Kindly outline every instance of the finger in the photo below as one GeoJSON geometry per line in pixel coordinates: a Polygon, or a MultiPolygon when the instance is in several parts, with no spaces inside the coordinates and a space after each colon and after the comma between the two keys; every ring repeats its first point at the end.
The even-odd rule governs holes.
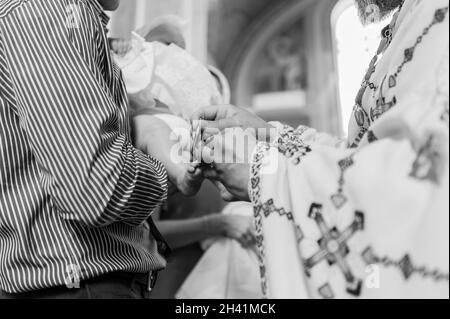
{"type": "Polygon", "coordinates": [[[215,135],[209,139],[208,140],[209,144],[206,144],[206,147],[210,149],[209,155],[210,157],[208,158],[209,162],[205,162],[209,164],[214,164],[215,169],[218,170],[218,167],[225,163],[226,156],[226,151],[224,137],[223,135],[219,134],[220,135],[215,135]]]}
{"type": "MultiPolygon", "coordinates": [[[[215,181],[219,179],[220,177],[219,173],[212,169],[204,169],[203,172],[203,176],[208,179],[215,181]]],[[[216,186],[218,186],[217,183],[216,186]]],[[[220,191],[220,188],[219,189],[220,191]]]]}
{"type": "Polygon", "coordinates": [[[248,246],[252,245],[254,241],[254,239],[252,235],[248,233],[247,232],[244,236],[245,239],[247,244],[248,244],[248,246]]]}
{"type": "Polygon", "coordinates": [[[119,54],[122,54],[123,50],[123,40],[118,40],[117,43],[117,50],[119,54]]]}
{"type": "Polygon", "coordinates": [[[256,237],[255,237],[251,235],[250,236],[248,240],[249,242],[249,247],[253,246],[257,244],[256,237]]]}
{"type": "Polygon", "coordinates": [[[207,147],[209,145],[213,142],[214,138],[214,135],[206,135],[204,138],[204,143],[207,147]]]}
{"type": "Polygon", "coordinates": [[[230,128],[239,127],[239,124],[235,117],[229,117],[231,118],[219,119],[214,121],[206,120],[202,120],[200,123],[202,130],[204,131],[208,129],[213,129],[221,131],[225,129],[230,128]]]}
{"type": "Polygon", "coordinates": [[[247,246],[247,242],[246,240],[243,236],[237,239],[237,240],[243,248],[246,248],[247,246]]]}
{"type": "Polygon", "coordinates": [[[236,200],[235,196],[230,192],[227,189],[222,183],[216,180],[217,181],[213,181],[213,182],[216,186],[220,192],[222,199],[227,202],[231,202],[236,200]]]}
{"type": "Polygon", "coordinates": [[[225,202],[229,202],[230,203],[239,201],[239,199],[237,198],[231,193],[227,190],[226,189],[222,191],[221,192],[221,197],[225,202]]]}
{"type": "Polygon", "coordinates": [[[252,244],[252,240],[253,239],[249,238],[245,233],[240,239],[239,241],[244,248],[247,248],[251,246],[252,244]]]}
{"type": "Polygon", "coordinates": [[[205,164],[213,164],[217,170],[217,166],[224,163],[224,154],[223,154],[226,150],[224,149],[223,136],[219,135],[216,135],[209,139],[209,143],[205,145],[202,149],[202,159],[205,164]]]}
{"type": "Polygon", "coordinates": [[[250,229],[249,230],[250,233],[252,237],[256,240],[257,235],[257,231],[253,221],[252,220],[252,225],[250,229]]]}
{"type": "Polygon", "coordinates": [[[220,130],[216,128],[212,128],[208,127],[204,129],[202,136],[202,138],[205,144],[209,144],[212,140],[213,136],[220,134],[220,130]]]}
{"type": "MultiPolygon", "coordinates": [[[[256,235],[257,237],[255,228],[252,224],[247,231],[248,236],[252,238],[250,239],[256,239],[256,235]]],[[[253,225],[253,222],[252,223],[253,225]]]]}
{"type": "Polygon", "coordinates": [[[255,232],[254,233],[252,229],[249,229],[249,231],[247,233],[248,238],[250,243],[252,246],[257,244],[257,236],[255,232]]]}
{"type": "Polygon", "coordinates": [[[131,45],[129,41],[125,41],[123,45],[123,55],[129,54],[128,53],[131,49],[131,45]]]}
{"type": "Polygon", "coordinates": [[[203,176],[203,169],[201,167],[197,167],[195,173],[193,174],[197,177],[203,176]]]}
{"type": "Polygon", "coordinates": [[[194,148],[193,154],[188,153],[188,157],[190,157],[192,162],[193,162],[192,164],[200,165],[202,161],[202,148],[196,148],[195,150],[194,148]]]}
{"type": "Polygon", "coordinates": [[[118,47],[117,42],[118,42],[117,40],[113,40],[112,42],[111,40],[111,47],[113,51],[114,52],[118,53],[118,47]]]}
{"type": "Polygon", "coordinates": [[[218,115],[220,106],[215,105],[217,106],[208,106],[198,110],[192,115],[191,120],[203,120],[212,121],[216,120],[216,119],[218,115]]]}
{"type": "Polygon", "coordinates": [[[195,174],[197,171],[197,166],[192,164],[190,164],[189,166],[188,164],[187,170],[189,174],[195,174]]]}
{"type": "MultiPolygon", "coordinates": [[[[220,134],[216,134],[214,135],[208,136],[204,142],[205,147],[206,147],[210,148],[213,152],[217,149],[218,149],[223,146],[222,145],[223,136],[220,134]]],[[[212,131],[211,132],[212,134],[212,131]]]]}
{"type": "Polygon", "coordinates": [[[214,163],[214,153],[213,149],[208,146],[206,146],[201,150],[201,154],[202,162],[206,164],[210,164],[214,163]]]}
{"type": "Polygon", "coordinates": [[[130,46],[130,42],[126,40],[120,40],[119,45],[119,51],[121,55],[126,55],[128,53],[129,49],[128,49],[130,46]]]}

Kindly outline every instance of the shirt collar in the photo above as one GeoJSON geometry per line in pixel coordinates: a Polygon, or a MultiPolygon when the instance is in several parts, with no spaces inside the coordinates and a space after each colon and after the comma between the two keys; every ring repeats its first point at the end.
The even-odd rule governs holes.
{"type": "Polygon", "coordinates": [[[92,6],[94,10],[98,15],[105,29],[106,29],[108,24],[110,20],[110,18],[106,13],[102,6],[101,5],[98,0],[89,0],[88,3],[90,3],[92,6]]]}

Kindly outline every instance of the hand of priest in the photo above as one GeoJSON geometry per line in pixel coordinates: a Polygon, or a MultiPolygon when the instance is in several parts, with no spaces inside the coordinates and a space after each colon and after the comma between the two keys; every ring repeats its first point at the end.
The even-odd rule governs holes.
{"type": "Polygon", "coordinates": [[[255,114],[246,109],[230,105],[218,105],[214,106],[209,106],[201,109],[194,113],[191,120],[201,120],[201,126],[205,136],[210,135],[210,132],[216,130],[221,131],[228,128],[240,128],[245,130],[249,129],[252,130],[259,139],[267,140],[270,135],[270,131],[273,127],[255,114]]]}
{"type": "Polygon", "coordinates": [[[255,136],[240,128],[224,129],[221,133],[210,137],[206,142],[206,146],[202,149],[202,161],[206,164],[210,164],[210,167],[204,168],[204,176],[216,182],[220,182],[225,187],[228,192],[224,191],[222,187],[221,192],[224,196],[224,200],[236,200],[249,201],[248,189],[250,164],[253,151],[257,143],[255,136]]]}

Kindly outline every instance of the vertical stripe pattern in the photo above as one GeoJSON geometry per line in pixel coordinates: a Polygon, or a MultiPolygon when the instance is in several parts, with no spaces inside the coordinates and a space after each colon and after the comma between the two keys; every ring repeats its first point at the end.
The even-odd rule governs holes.
{"type": "Polygon", "coordinates": [[[80,270],[81,278],[85,279],[114,271],[126,271],[142,273],[161,268],[165,263],[156,252],[151,252],[143,246],[145,232],[143,225],[153,211],[167,197],[167,176],[162,164],[134,148],[130,140],[126,90],[119,70],[112,61],[105,32],[107,17],[96,0],[0,0],[0,289],[10,293],[26,292],[65,284],[70,269],[74,266],[80,270]]]}

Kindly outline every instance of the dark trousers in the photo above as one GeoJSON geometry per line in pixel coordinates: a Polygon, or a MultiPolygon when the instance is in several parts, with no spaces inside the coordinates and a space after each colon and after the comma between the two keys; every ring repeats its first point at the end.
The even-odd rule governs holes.
{"type": "Polygon", "coordinates": [[[46,289],[27,293],[15,294],[10,294],[0,291],[0,299],[150,299],[150,293],[148,290],[148,275],[124,273],[114,273],[85,281],[80,284],[80,288],[76,288],[70,289],[66,287],[59,287],[46,289]]]}

